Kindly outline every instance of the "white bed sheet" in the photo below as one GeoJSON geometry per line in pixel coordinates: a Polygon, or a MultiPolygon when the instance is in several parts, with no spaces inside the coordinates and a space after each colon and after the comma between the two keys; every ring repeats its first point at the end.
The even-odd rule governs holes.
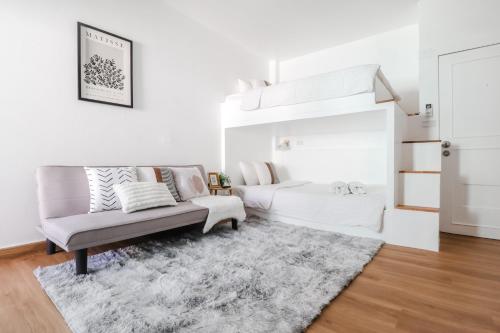
{"type": "Polygon", "coordinates": [[[278,184],[264,185],[240,186],[236,186],[234,190],[236,195],[240,197],[244,203],[246,207],[267,210],[271,207],[275,194],[278,190],[286,188],[299,187],[311,182],[305,181],[298,181],[288,180],[290,181],[285,181],[278,184]]]}
{"type": "Polygon", "coordinates": [[[256,204],[260,189],[256,186],[238,186],[236,193],[241,196],[246,207],[257,209],[271,215],[287,217],[303,221],[306,226],[308,221],[316,227],[324,225],[326,229],[331,226],[361,227],[380,232],[381,228],[386,197],[385,186],[367,186],[367,194],[361,195],[336,195],[330,192],[330,184],[325,184],[306,183],[298,186],[276,188],[269,209],[263,209],[262,205],[256,204]],[[245,198],[253,198],[250,202],[245,198]]]}

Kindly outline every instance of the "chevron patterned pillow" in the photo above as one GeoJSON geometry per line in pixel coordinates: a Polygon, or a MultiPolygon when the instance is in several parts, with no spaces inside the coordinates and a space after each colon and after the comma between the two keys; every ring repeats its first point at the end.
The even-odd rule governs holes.
{"type": "Polygon", "coordinates": [[[113,184],[120,184],[132,182],[137,182],[137,175],[135,167],[84,167],[88,179],[90,194],[90,206],[89,213],[121,209],[121,204],[113,188],[113,184]]]}

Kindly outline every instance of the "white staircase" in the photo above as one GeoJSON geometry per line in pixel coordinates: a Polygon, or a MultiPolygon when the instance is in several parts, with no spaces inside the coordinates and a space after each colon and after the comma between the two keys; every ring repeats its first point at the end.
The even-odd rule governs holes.
{"type": "Polygon", "coordinates": [[[434,171],[427,172],[423,171],[408,171],[400,171],[399,178],[399,200],[398,204],[401,206],[428,207],[427,208],[439,209],[440,203],[440,171],[434,171]]]}
{"type": "Polygon", "coordinates": [[[440,205],[440,184],[441,162],[441,153],[440,140],[426,140],[422,141],[403,141],[402,144],[401,170],[399,170],[398,208],[403,209],[410,209],[416,211],[420,211],[438,213],[440,205]]]}
{"type": "MultiPolygon", "coordinates": [[[[398,188],[397,202],[396,209],[390,212],[389,218],[401,226],[397,231],[405,235],[400,245],[411,246],[435,251],[439,251],[439,214],[440,200],[441,154],[440,140],[424,140],[420,141],[402,141],[398,188]]],[[[394,235],[395,243],[402,238],[398,235],[394,235]]],[[[386,235],[390,241],[392,235],[386,235]]]]}
{"type": "Polygon", "coordinates": [[[441,160],[440,155],[441,153],[440,140],[425,140],[423,141],[403,141],[402,150],[402,157],[401,166],[402,170],[409,170],[436,171],[441,170],[441,160]]]}

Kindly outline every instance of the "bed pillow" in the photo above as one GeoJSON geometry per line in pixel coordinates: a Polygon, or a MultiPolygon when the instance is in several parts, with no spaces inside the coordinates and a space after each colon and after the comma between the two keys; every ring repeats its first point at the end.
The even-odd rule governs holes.
{"type": "Polygon", "coordinates": [[[246,80],[238,79],[238,92],[240,93],[244,93],[249,91],[253,89],[251,82],[250,82],[246,80]]]}
{"type": "Polygon", "coordinates": [[[256,170],[253,164],[249,162],[244,162],[242,161],[239,163],[240,169],[246,185],[252,186],[253,185],[259,185],[259,178],[258,178],[256,170]]]}
{"type": "Polygon", "coordinates": [[[272,180],[272,184],[278,184],[280,182],[276,171],[273,163],[269,162],[266,162],[267,167],[268,167],[271,174],[272,180]]]}
{"type": "Polygon", "coordinates": [[[172,171],[174,178],[176,187],[182,201],[185,201],[193,198],[205,196],[211,195],[210,194],[199,169],[195,167],[173,167],[169,169],[172,171]]]}
{"type": "Polygon", "coordinates": [[[266,162],[253,162],[253,165],[255,169],[258,179],[260,185],[269,185],[273,183],[273,180],[271,172],[266,162]]]}
{"type": "Polygon", "coordinates": [[[175,206],[177,203],[165,184],[152,182],[137,182],[133,183],[115,184],[114,183],[113,188],[120,201],[123,213],[130,213],[135,211],[164,206],[175,206]]]}
{"type": "Polygon", "coordinates": [[[101,212],[102,211],[116,210],[121,208],[120,202],[113,188],[113,184],[120,184],[133,182],[137,182],[136,167],[84,167],[89,182],[90,198],[90,202],[89,213],[101,212]]]}

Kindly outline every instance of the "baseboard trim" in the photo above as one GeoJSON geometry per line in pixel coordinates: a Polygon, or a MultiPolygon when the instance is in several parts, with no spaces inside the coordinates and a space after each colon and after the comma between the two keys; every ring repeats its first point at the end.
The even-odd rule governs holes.
{"type": "Polygon", "coordinates": [[[5,248],[0,249],[0,257],[10,257],[17,256],[25,254],[42,250],[42,252],[45,248],[45,241],[37,241],[39,242],[34,242],[16,246],[5,248]]]}

